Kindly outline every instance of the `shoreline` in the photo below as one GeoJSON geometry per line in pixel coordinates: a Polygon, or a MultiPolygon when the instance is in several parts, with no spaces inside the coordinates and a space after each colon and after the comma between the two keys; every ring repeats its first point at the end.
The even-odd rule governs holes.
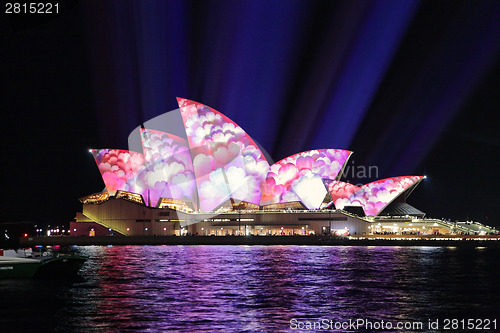
{"type": "Polygon", "coordinates": [[[384,237],[370,235],[365,236],[346,238],[341,238],[333,236],[98,236],[92,237],[82,236],[78,237],[70,236],[48,237],[23,237],[19,239],[19,247],[25,247],[55,245],[68,246],[77,245],[81,246],[96,245],[303,245],[326,246],[419,246],[496,247],[500,247],[500,238],[496,236],[421,236],[384,235],[384,237]]]}

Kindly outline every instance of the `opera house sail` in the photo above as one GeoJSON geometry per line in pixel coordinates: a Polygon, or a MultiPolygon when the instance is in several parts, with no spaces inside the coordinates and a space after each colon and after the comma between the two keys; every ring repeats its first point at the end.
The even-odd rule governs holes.
{"type": "Polygon", "coordinates": [[[83,213],[78,213],[75,226],[87,228],[79,233],[88,234],[89,228],[112,231],[122,235],[147,234],[144,230],[158,234],[190,232],[207,234],[215,229],[237,234],[270,232],[307,233],[331,232],[339,222],[351,221],[350,231],[367,232],[371,217],[378,217],[393,201],[403,201],[422,180],[423,176],[408,176],[383,179],[360,186],[344,182],[340,178],[352,152],[341,149],[316,149],[298,153],[271,164],[254,140],[239,126],[225,115],[203,104],[178,97],[179,112],[185,135],[177,135],[151,128],[140,128],[141,152],[119,149],[95,149],[91,150],[105,186],[105,191],[81,198],[84,208],[83,213]],[[352,213],[352,207],[357,207],[359,213],[352,213]],[[245,230],[240,226],[245,221],[245,230]]]}

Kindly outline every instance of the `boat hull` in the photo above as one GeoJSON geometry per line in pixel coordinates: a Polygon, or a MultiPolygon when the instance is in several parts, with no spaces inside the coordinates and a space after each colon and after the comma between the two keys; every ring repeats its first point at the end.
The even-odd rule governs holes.
{"type": "Polygon", "coordinates": [[[86,258],[72,256],[74,257],[61,257],[48,259],[44,260],[42,265],[38,268],[34,275],[35,278],[70,278],[75,277],[82,266],[85,262],[86,258]]]}
{"type": "Polygon", "coordinates": [[[35,273],[40,268],[41,263],[36,261],[30,262],[3,261],[0,261],[0,279],[11,278],[29,278],[34,277],[35,273]]]}
{"type": "Polygon", "coordinates": [[[84,257],[72,256],[65,257],[61,256],[41,260],[37,259],[23,258],[8,258],[4,257],[0,259],[0,279],[19,278],[68,278],[75,277],[79,270],[86,260],[84,257]]]}

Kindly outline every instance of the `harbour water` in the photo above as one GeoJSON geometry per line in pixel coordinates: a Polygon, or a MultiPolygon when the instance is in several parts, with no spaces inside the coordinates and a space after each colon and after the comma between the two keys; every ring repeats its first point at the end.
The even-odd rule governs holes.
{"type": "Polygon", "coordinates": [[[305,331],[314,324],[317,331],[374,331],[378,327],[388,331],[409,332],[444,331],[447,319],[452,332],[452,319],[458,325],[466,325],[468,319],[490,319],[490,330],[500,323],[500,298],[498,292],[500,277],[500,250],[496,248],[423,247],[305,246],[87,246],[76,248],[79,253],[89,257],[77,281],[15,280],[0,280],[0,332],[290,332],[305,331]],[[360,320],[374,329],[333,326],[360,320]],[[419,322],[423,326],[396,330],[396,323],[414,324],[419,322]],[[430,323],[439,323],[438,327],[429,327],[430,323]]]}

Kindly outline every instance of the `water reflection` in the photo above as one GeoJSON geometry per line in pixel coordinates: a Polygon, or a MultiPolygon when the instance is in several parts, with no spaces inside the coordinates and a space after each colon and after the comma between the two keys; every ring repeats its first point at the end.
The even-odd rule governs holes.
{"type": "Polygon", "coordinates": [[[41,281],[0,281],[0,291],[22,299],[25,304],[15,303],[20,312],[10,309],[11,320],[2,320],[5,325],[19,325],[23,308],[33,311],[37,308],[36,304],[51,302],[43,320],[37,320],[39,327],[64,332],[125,332],[130,331],[153,332],[171,331],[190,332],[277,332],[290,331],[290,319],[315,320],[324,318],[339,321],[360,318],[376,320],[409,321],[448,317],[463,318],[495,318],[500,304],[495,288],[499,275],[496,269],[499,251],[487,248],[469,249],[438,247],[327,247],[302,246],[125,246],[121,247],[80,247],[80,253],[91,257],[82,270],[83,281],[61,286],[41,281]]]}

